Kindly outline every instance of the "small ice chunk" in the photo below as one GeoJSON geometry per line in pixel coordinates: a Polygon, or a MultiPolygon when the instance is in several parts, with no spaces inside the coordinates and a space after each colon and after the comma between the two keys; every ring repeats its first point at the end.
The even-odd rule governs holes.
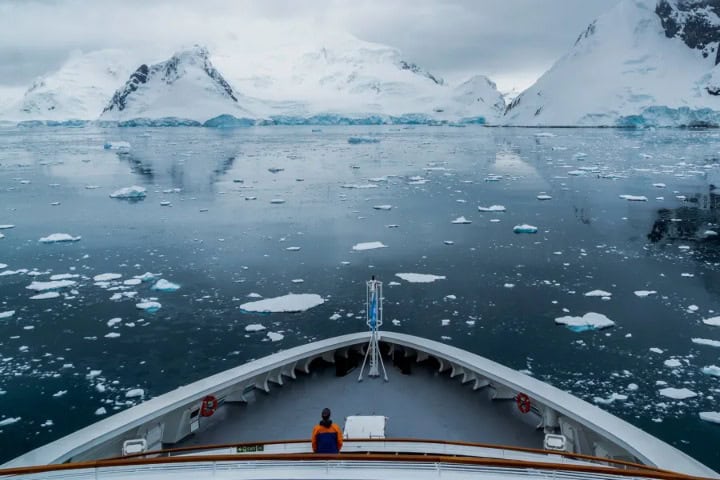
{"type": "Polygon", "coordinates": [[[54,233],[44,237],[40,238],[38,242],[45,243],[56,243],[71,242],[75,242],[79,241],[82,237],[81,236],[73,237],[72,235],[65,233],[54,233]]]}
{"type": "Polygon", "coordinates": [[[678,359],[670,358],[672,359],[665,360],[664,363],[665,366],[671,368],[676,368],[682,366],[682,364],[678,359]]]}
{"type": "Polygon", "coordinates": [[[8,311],[0,312],[0,319],[4,319],[12,317],[15,313],[15,310],[12,310],[8,311]]]}
{"type": "Polygon", "coordinates": [[[505,288],[506,288],[510,289],[515,287],[515,284],[511,283],[506,283],[502,286],[505,288]]]}
{"type": "Polygon", "coordinates": [[[158,311],[162,306],[159,302],[153,301],[143,301],[136,304],[136,308],[143,310],[149,313],[153,313],[158,311]]]}
{"type": "Polygon", "coordinates": [[[51,299],[60,297],[60,293],[55,291],[50,291],[42,293],[41,293],[34,295],[29,298],[32,300],[40,300],[51,299]]]}
{"type": "Polygon", "coordinates": [[[381,141],[377,138],[363,137],[349,137],[347,141],[350,144],[367,144],[378,143],[381,141]]]}
{"type": "Polygon", "coordinates": [[[105,407],[100,407],[93,413],[98,416],[99,416],[107,414],[107,409],[106,411],[105,407]]]}
{"type": "Polygon", "coordinates": [[[77,274],[71,274],[65,273],[67,274],[58,274],[50,276],[50,280],[54,281],[59,280],[63,280],[75,278],[77,278],[80,276],[77,274]]]}
{"type": "Polygon", "coordinates": [[[446,240],[442,242],[446,245],[454,245],[454,241],[448,240],[446,240]]]}
{"type": "Polygon", "coordinates": [[[526,234],[534,234],[538,232],[538,228],[534,226],[526,224],[521,224],[523,225],[517,225],[513,228],[513,232],[517,234],[525,233],[526,234]]]}
{"type": "Polygon", "coordinates": [[[121,274],[113,273],[103,273],[105,274],[100,274],[93,277],[94,282],[105,282],[115,280],[121,278],[122,276],[121,274]]]}
{"type": "Polygon", "coordinates": [[[268,332],[267,335],[271,342],[274,342],[279,341],[284,339],[284,335],[280,333],[274,332],[268,332]]]}
{"type": "Polygon", "coordinates": [[[410,283],[431,283],[437,280],[443,280],[447,277],[436,275],[430,274],[408,273],[397,273],[394,275],[410,283]]]}
{"type": "Polygon", "coordinates": [[[482,206],[478,206],[478,210],[481,212],[504,212],[506,211],[506,207],[502,205],[493,205],[486,207],[482,206]]]}
{"type": "Polygon", "coordinates": [[[41,291],[54,290],[71,286],[76,284],[76,282],[71,280],[60,280],[56,281],[41,282],[33,281],[26,289],[37,291],[41,291]]]}
{"type": "Polygon", "coordinates": [[[5,225],[0,225],[0,230],[3,230],[15,228],[15,225],[11,224],[3,224],[5,225]]]}
{"type": "Polygon", "coordinates": [[[124,281],[123,280],[123,285],[132,286],[138,285],[143,282],[142,281],[142,280],[138,278],[132,278],[124,281]]]}
{"type": "Polygon", "coordinates": [[[290,246],[285,248],[286,251],[300,251],[301,249],[301,247],[297,246],[290,246]]]}
{"type": "Polygon", "coordinates": [[[665,188],[666,186],[666,184],[662,183],[653,183],[653,187],[658,188],[665,188]]]}
{"type": "Polygon", "coordinates": [[[473,223],[471,221],[466,219],[464,216],[460,216],[451,222],[453,224],[469,224],[473,223]]]}
{"type": "Polygon", "coordinates": [[[720,327],[720,316],[716,316],[706,319],[702,319],[703,323],[710,326],[716,326],[720,327]]]}
{"type": "Polygon", "coordinates": [[[144,390],[139,388],[129,390],[125,393],[125,397],[127,398],[131,398],[144,397],[144,390]]]}
{"type": "Polygon", "coordinates": [[[265,330],[266,328],[264,325],[260,324],[250,324],[245,327],[245,331],[250,332],[255,332],[265,330]]]}
{"type": "Polygon", "coordinates": [[[113,318],[107,321],[107,325],[108,327],[112,327],[117,324],[121,323],[122,319],[118,317],[114,318],[113,318]]]}
{"type": "Polygon", "coordinates": [[[361,251],[388,247],[378,240],[373,242],[369,242],[359,243],[353,246],[351,250],[357,251],[361,251]]]}
{"type": "Polygon", "coordinates": [[[450,325],[450,319],[442,319],[441,322],[441,326],[446,326],[450,325]]]}
{"type": "Polygon", "coordinates": [[[148,282],[154,280],[159,275],[149,272],[145,273],[141,275],[135,276],[133,278],[141,280],[143,282],[148,282]]]}
{"type": "Polygon", "coordinates": [[[121,336],[121,334],[117,332],[110,332],[103,336],[106,338],[116,338],[121,336]]]}
{"type": "Polygon", "coordinates": [[[133,185],[133,186],[122,188],[111,193],[110,196],[111,198],[132,200],[140,200],[146,198],[146,189],[139,186],[133,185]]]}
{"type": "Polygon", "coordinates": [[[162,206],[170,206],[172,205],[170,201],[161,201],[160,204],[162,206]]]}
{"type": "Polygon", "coordinates": [[[699,416],[701,420],[713,423],[720,423],[720,412],[699,412],[699,416]]]}
{"type": "Polygon", "coordinates": [[[177,291],[180,287],[180,285],[170,282],[164,279],[159,279],[150,289],[165,292],[173,292],[177,291]]]}
{"type": "Polygon", "coordinates": [[[628,396],[623,394],[613,393],[607,398],[594,397],[594,401],[595,403],[607,405],[612,403],[616,400],[622,401],[627,400],[628,396]]]}
{"type": "Polygon", "coordinates": [[[21,420],[21,417],[10,417],[0,420],[0,427],[2,427],[10,425],[16,423],[21,420]]]}
{"type": "Polygon", "coordinates": [[[261,297],[263,296],[258,293],[257,293],[254,292],[247,295],[248,298],[263,298],[261,297]]]}
{"type": "Polygon", "coordinates": [[[647,296],[657,294],[657,291],[651,290],[639,290],[634,292],[635,296],[643,298],[647,296]]]}
{"type": "Polygon", "coordinates": [[[709,375],[711,376],[720,377],[720,367],[719,367],[715,365],[712,365],[704,367],[701,370],[703,374],[709,375]]]}
{"type": "Polygon", "coordinates": [[[315,307],[324,303],[325,301],[320,295],[314,294],[289,294],[283,296],[245,303],[240,305],[240,309],[246,312],[268,313],[291,312],[302,312],[315,307]]]}
{"type": "Polygon", "coordinates": [[[612,293],[601,290],[594,290],[584,294],[584,296],[589,297],[611,297],[612,293]]]}
{"type": "Polygon", "coordinates": [[[58,398],[66,394],[67,392],[67,390],[62,390],[58,391],[52,395],[53,397],[58,398]]]}
{"type": "Polygon", "coordinates": [[[378,210],[382,210],[387,211],[392,209],[393,208],[392,205],[388,205],[386,204],[384,205],[377,205],[373,206],[373,209],[378,210]]]}
{"type": "Polygon", "coordinates": [[[624,194],[625,195],[619,195],[620,198],[629,201],[642,202],[640,201],[645,202],[648,200],[646,196],[640,196],[624,194]]]}
{"type": "Polygon", "coordinates": [[[539,200],[544,201],[553,199],[552,198],[552,196],[545,194],[540,194],[535,197],[539,200]]]}
{"type": "Polygon", "coordinates": [[[556,135],[552,133],[548,132],[538,132],[540,133],[535,133],[534,136],[538,138],[551,138],[556,137],[556,135]]]}
{"type": "Polygon", "coordinates": [[[556,324],[565,324],[570,330],[577,332],[583,332],[583,331],[600,329],[612,327],[615,323],[607,317],[605,315],[593,312],[590,312],[581,317],[565,316],[554,319],[556,324]]]}
{"type": "Polygon", "coordinates": [[[686,388],[675,388],[670,387],[659,390],[659,394],[666,397],[678,400],[681,400],[696,397],[697,395],[696,393],[686,388]]]}
{"type": "Polygon", "coordinates": [[[628,391],[636,391],[640,388],[639,387],[638,385],[634,383],[629,383],[631,384],[628,384],[626,388],[627,388],[628,391]]]}
{"type": "Polygon", "coordinates": [[[652,347],[648,349],[654,353],[661,354],[665,352],[661,349],[656,347],[652,347]]]}
{"type": "Polygon", "coordinates": [[[272,204],[282,204],[286,202],[284,199],[280,198],[274,198],[270,200],[271,205],[272,204]]]}
{"type": "Polygon", "coordinates": [[[131,147],[130,143],[126,141],[106,141],[103,146],[104,149],[109,150],[129,150],[131,147]]]}
{"type": "Polygon", "coordinates": [[[696,344],[709,346],[716,347],[720,347],[720,341],[716,340],[701,338],[692,338],[691,341],[696,344]]]}

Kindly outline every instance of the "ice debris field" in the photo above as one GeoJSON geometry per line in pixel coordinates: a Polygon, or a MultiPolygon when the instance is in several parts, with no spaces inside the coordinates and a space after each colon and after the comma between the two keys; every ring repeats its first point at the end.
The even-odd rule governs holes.
{"type": "Polygon", "coordinates": [[[44,144],[22,129],[9,132],[14,147],[0,151],[0,374],[0,435],[9,438],[26,428],[30,444],[37,444],[198,378],[293,345],[365,328],[364,282],[375,274],[385,285],[385,328],[411,333],[459,346],[537,376],[631,421],[651,421],[660,428],[676,420],[704,425],[718,420],[720,305],[713,286],[720,284],[719,206],[720,139],[715,132],[666,132],[558,131],[548,136],[531,130],[395,126],[255,131],[232,135],[197,129],[51,130],[44,144]],[[52,403],[41,415],[16,400],[27,394],[52,403]],[[78,402],[79,419],[73,423],[61,414],[70,402],[78,402]]]}

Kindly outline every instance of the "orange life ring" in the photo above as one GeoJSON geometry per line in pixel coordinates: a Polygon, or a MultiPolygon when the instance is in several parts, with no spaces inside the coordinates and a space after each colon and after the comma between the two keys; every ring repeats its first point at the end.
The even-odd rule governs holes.
{"type": "Polygon", "coordinates": [[[218,406],[218,400],[213,395],[209,395],[203,398],[200,411],[200,415],[204,417],[208,417],[213,415],[216,410],[218,406]]]}
{"type": "Polygon", "coordinates": [[[530,412],[531,408],[531,400],[528,395],[523,393],[519,393],[516,397],[516,401],[519,411],[525,414],[530,412]]]}

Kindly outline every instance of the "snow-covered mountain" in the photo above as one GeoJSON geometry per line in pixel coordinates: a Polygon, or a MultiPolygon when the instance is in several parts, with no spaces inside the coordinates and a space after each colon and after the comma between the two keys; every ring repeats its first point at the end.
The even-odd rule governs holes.
{"type": "Polygon", "coordinates": [[[0,118],[11,120],[43,120],[96,119],[113,92],[130,73],[134,57],[130,52],[118,50],[100,50],[84,54],[76,52],[58,71],[36,79],[20,98],[16,98],[4,105],[0,104],[0,118]]]}
{"type": "Polygon", "coordinates": [[[104,109],[101,118],[105,120],[126,120],[138,118],[153,118],[176,117],[194,120],[201,122],[222,114],[228,114],[240,116],[251,116],[250,112],[241,106],[238,101],[240,97],[211,63],[207,49],[199,45],[190,49],[179,52],[166,61],[148,66],[144,64],[137,68],[124,85],[116,91],[104,109]]]}
{"type": "Polygon", "coordinates": [[[610,11],[596,20],[580,35],[572,49],[533,85],[514,100],[508,108],[502,123],[514,125],[571,126],[691,125],[720,124],[720,73],[716,68],[720,38],[720,4],[715,0],[623,0],[610,11]]]}
{"type": "Polygon", "coordinates": [[[462,87],[469,95],[466,99],[441,78],[404,57],[400,51],[389,46],[363,41],[349,34],[327,33],[321,36],[297,35],[301,40],[275,46],[272,51],[239,51],[242,47],[234,44],[218,45],[213,50],[213,61],[235,87],[248,96],[272,102],[273,108],[263,114],[312,115],[327,113],[351,116],[420,114],[439,119],[458,119],[464,117],[480,117],[496,120],[505,107],[497,105],[499,94],[491,82],[471,81],[462,87]],[[479,87],[477,91],[469,92],[473,86],[479,87]]]}

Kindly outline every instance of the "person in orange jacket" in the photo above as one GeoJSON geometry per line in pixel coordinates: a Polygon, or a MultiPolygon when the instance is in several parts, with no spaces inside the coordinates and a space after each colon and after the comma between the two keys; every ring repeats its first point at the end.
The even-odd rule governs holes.
{"type": "Polygon", "coordinates": [[[312,434],[312,448],[314,453],[339,453],[342,447],[343,443],[342,433],[339,426],[330,420],[331,412],[329,408],[324,408],[321,413],[322,419],[314,428],[312,434]]]}

